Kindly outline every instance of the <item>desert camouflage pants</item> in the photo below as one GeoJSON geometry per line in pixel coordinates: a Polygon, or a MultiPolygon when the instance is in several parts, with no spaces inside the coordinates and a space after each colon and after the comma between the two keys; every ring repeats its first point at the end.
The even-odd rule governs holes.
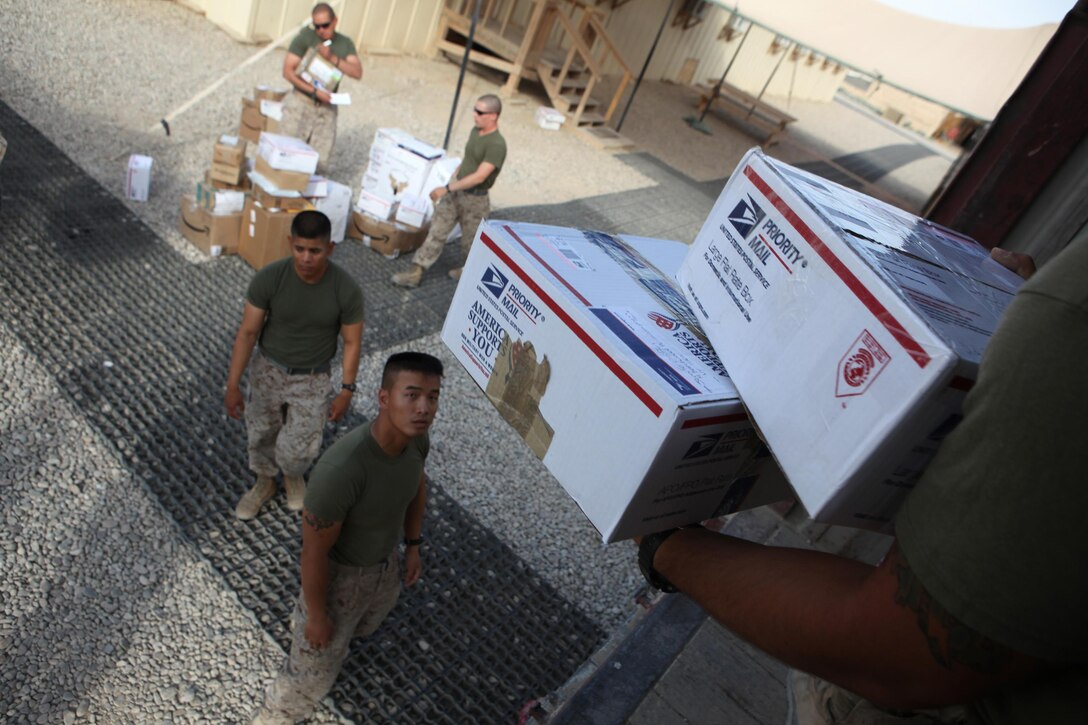
{"type": "Polygon", "coordinates": [[[284,98],[282,119],[278,133],[298,138],[306,142],[318,152],[319,158],[317,173],[321,175],[327,175],[336,138],[337,106],[315,103],[313,99],[299,91],[292,91],[284,98]]]}
{"type": "Polygon", "coordinates": [[[456,225],[460,222],[462,233],[462,261],[455,266],[461,266],[475,238],[479,225],[490,213],[489,195],[472,195],[458,190],[447,194],[441,198],[436,206],[429,233],[423,244],[415,253],[412,261],[426,269],[432,266],[441,255],[448,237],[456,225]]]}
{"type": "Polygon", "coordinates": [[[254,353],[249,370],[249,397],[245,409],[250,469],[256,474],[274,477],[278,471],[291,476],[302,476],[318,454],[331,398],[331,391],[328,373],[305,375],[289,375],[277,367],[258,351],[254,353]]]}
{"type": "Polygon", "coordinates": [[[300,592],[292,617],[292,642],[289,656],[275,679],[266,690],[260,721],[268,723],[291,723],[310,714],[334,684],[353,638],[372,634],[395,606],[401,590],[401,578],[397,553],[393,550],[384,562],[368,567],[353,567],[330,562],[330,577],[326,607],[335,627],[331,642],[322,650],[314,650],[304,636],[307,619],[306,605],[300,592]]]}

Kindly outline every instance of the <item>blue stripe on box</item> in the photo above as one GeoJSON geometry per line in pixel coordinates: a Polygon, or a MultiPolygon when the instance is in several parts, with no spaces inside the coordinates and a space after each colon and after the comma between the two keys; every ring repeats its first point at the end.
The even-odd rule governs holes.
{"type": "Polygon", "coordinates": [[[591,312],[621,341],[639,358],[643,361],[667,383],[682,395],[696,395],[701,392],[656,354],[620,320],[610,310],[599,308],[591,308],[591,312]]]}

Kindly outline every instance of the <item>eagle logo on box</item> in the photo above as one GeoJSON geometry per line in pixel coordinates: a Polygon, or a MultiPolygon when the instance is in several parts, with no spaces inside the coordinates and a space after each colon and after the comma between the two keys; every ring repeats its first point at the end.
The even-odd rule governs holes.
{"type": "Polygon", "coordinates": [[[741,200],[729,215],[729,220],[735,229],[746,239],[765,217],[765,213],[755,201],[752,196],[748,195],[746,200],[741,200]]]}
{"type": "Polygon", "coordinates": [[[836,385],[836,397],[849,397],[863,394],[891,360],[890,356],[871,333],[864,329],[840,361],[836,385]]]}

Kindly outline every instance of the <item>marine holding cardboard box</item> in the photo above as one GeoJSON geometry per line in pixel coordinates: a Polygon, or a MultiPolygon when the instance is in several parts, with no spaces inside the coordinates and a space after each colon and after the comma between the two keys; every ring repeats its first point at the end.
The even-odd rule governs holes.
{"type": "Polygon", "coordinates": [[[283,76],[293,87],[284,101],[280,133],[302,139],[320,153],[317,174],[327,175],[336,137],[337,106],[331,103],[331,94],[337,92],[340,78],[345,75],[358,80],[362,78],[362,66],[352,39],[335,31],[338,20],[329,3],[318,3],[312,10],[312,27],[305,28],[292,40],[284,60],[283,76]]]}
{"type": "MultiPolygon", "coordinates": [[[[1084,363],[1088,349],[1088,227],[1022,288],[1006,311],[985,353],[976,384],[965,401],[963,420],[949,435],[898,513],[890,552],[877,567],[824,553],[760,545],[698,528],[673,529],[641,538],[638,563],[654,586],[685,593],[738,635],[796,669],[789,678],[795,723],[1079,723],[1088,721],[1088,567],[1088,537],[1083,536],[1083,512],[1088,505],[1088,447],[1084,443],[1083,416],[1088,397],[1084,363]]],[[[1022,256],[993,249],[992,258],[1026,277],[1022,256]]]]}
{"type": "Polygon", "coordinates": [[[244,414],[247,427],[249,466],[257,476],[256,484],[239,500],[235,514],[242,520],[252,519],[276,490],[275,475],[282,470],[289,509],[301,510],[305,491],[303,475],[319,451],[325,420],[338,420],[346,413],[353,395],[360,356],[364,303],[361,289],[351,276],[328,259],[335,246],[330,242],[331,225],[324,213],[309,210],[298,213],[292,223],[290,238],[291,256],[269,264],[254,274],[247,291],[243,317],[236,336],[226,385],[225,404],[228,414],[237,420],[244,414]],[[343,339],[343,382],[337,396],[330,396],[330,362],[336,353],[338,337],[343,339]],[[250,366],[248,402],[243,400],[241,378],[250,366]],[[255,346],[258,352],[249,365],[255,346]]]}
{"type": "MultiPolygon", "coordinates": [[[[424,272],[437,261],[454,226],[460,223],[462,231],[462,253],[466,258],[481,221],[490,213],[489,190],[495,182],[506,159],[506,143],[497,126],[502,107],[500,99],[496,95],[488,94],[478,98],[473,107],[474,126],[467,141],[462,161],[450,182],[431,191],[430,198],[436,204],[431,228],[426,240],[413,256],[411,268],[392,276],[391,281],[398,286],[412,288],[419,286],[424,272]]],[[[462,268],[461,264],[449,272],[452,278],[459,280],[462,268]]]]}

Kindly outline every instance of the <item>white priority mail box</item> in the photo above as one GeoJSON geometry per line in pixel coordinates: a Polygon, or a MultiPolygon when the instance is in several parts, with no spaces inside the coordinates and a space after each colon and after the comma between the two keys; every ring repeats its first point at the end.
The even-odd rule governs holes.
{"type": "Polygon", "coordinates": [[[257,155],[265,161],[271,169],[311,174],[315,173],[319,159],[318,152],[302,140],[294,137],[265,132],[261,132],[258,147],[257,155]]]}
{"type": "Polygon", "coordinates": [[[962,399],[975,380],[979,359],[1002,313],[1020,284],[1020,278],[991,260],[986,249],[970,239],[864,195],[776,161],[753,149],[741,160],[698,235],[677,279],[772,451],[809,514],[819,521],[887,531],[896,511],[932,457],[943,435],[958,422],[962,399]]]}
{"type": "Polygon", "coordinates": [[[364,188],[360,190],[356,205],[356,209],[361,212],[368,214],[382,220],[388,220],[392,212],[392,207],[395,202],[385,196],[370,192],[364,188]]]}
{"type": "Polygon", "coordinates": [[[383,129],[377,131],[369,155],[369,160],[361,181],[361,188],[374,194],[399,200],[405,194],[424,195],[424,187],[433,163],[444,155],[444,150],[417,139],[400,129],[383,129]]]}
{"type": "Polygon", "coordinates": [[[704,338],[672,276],[686,255],[686,244],[531,224],[487,220],[480,227],[444,323],[442,339],[504,417],[574,499],[607,542],[710,518],[792,496],[755,433],[728,376],[704,338]]]}
{"type": "Polygon", "coordinates": [[[405,194],[401,198],[394,216],[395,220],[407,226],[418,228],[422,227],[427,220],[430,208],[429,200],[423,197],[412,194],[405,194]]]}
{"type": "Polygon", "coordinates": [[[153,159],[145,155],[133,154],[129,157],[126,174],[125,195],[129,200],[147,201],[149,197],[150,178],[153,159]]]}

